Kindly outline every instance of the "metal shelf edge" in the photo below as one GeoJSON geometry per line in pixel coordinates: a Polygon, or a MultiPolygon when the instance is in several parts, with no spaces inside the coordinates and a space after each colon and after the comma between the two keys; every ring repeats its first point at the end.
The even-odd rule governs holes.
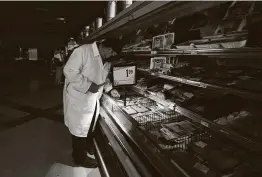
{"type": "Polygon", "coordinates": [[[223,86],[216,85],[202,82],[190,80],[188,79],[178,77],[165,75],[159,74],[150,73],[150,72],[143,69],[138,68],[137,70],[151,76],[168,80],[184,84],[194,86],[196,87],[209,89],[217,91],[222,91],[226,93],[229,93],[237,95],[241,97],[252,99],[260,101],[262,100],[262,94],[253,93],[248,91],[237,89],[232,88],[223,86]]]}
{"type": "Polygon", "coordinates": [[[154,57],[159,56],[168,56],[172,57],[179,56],[205,56],[214,57],[214,56],[218,57],[241,58],[250,57],[257,58],[261,58],[262,56],[262,49],[260,48],[245,48],[225,49],[203,49],[198,48],[200,49],[178,49],[162,51],[143,51],[135,50],[125,51],[121,53],[121,55],[125,55],[142,56],[154,57]]]}
{"type": "Polygon", "coordinates": [[[94,146],[96,151],[96,156],[101,165],[101,170],[103,170],[103,175],[104,173],[105,177],[110,177],[110,176],[105,163],[104,161],[100,150],[95,139],[93,139],[94,146]]]}
{"type": "Polygon", "coordinates": [[[152,1],[148,2],[145,1],[141,2],[136,2],[122,12],[88,37],[79,43],[86,43],[90,41],[99,39],[106,36],[110,36],[110,33],[114,32],[116,35],[116,32],[120,33],[120,34],[133,31],[133,30],[152,25],[152,24],[170,20],[176,18],[180,18],[187,15],[216,6],[226,2],[220,1],[222,2],[191,2],[157,1],[152,1]]]}

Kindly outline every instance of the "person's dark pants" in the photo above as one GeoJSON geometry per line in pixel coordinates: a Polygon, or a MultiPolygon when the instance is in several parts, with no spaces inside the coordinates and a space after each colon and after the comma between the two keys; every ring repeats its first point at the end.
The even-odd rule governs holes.
{"type": "Polygon", "coordinates": [[[72,154],[73,158],[76,163],[80,164],[84,163],[85,160],[87,155],[87,151],[89,151],[89,149],[93,148],[92,140],[92,136],[87,137],[77,137],[73,135],[72,136],[72,147],[73,151],[72,154]]]}
{"type": "Polygon", "coordinates": [[[65,81],[65,76],[63,72],[62,79],[63,84],[65,81]]]}
{"type": "Polygon", "coordinates": [[[92,130],[94,125],[96,112],[97,105],[96,107],[92,119],[89,131],[87,137],[79,137],[72,135],[72,147],[73,151],[72,154],[73,158],[76,163],[80,164],[84,163],[85,160],[87,155],[87,152],[89,152],[93,150],[93,135],[92,130]]]}

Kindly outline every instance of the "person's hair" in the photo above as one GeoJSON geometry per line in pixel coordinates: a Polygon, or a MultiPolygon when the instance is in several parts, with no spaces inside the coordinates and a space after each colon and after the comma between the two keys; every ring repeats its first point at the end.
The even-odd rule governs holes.
{"type": "Polygon", "coordinates": [[[121,52],[123,45],[121,40],[114,38],[107,38],[101,42],[102,46],[107,47],[111,47],[115,52],[119,54],[121,52]]]}

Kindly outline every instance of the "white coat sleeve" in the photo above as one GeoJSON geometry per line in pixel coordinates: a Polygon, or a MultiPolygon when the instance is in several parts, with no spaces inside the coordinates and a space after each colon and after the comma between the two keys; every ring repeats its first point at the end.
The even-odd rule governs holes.
{"type": "Polygon", "coordinates": [[[73,88],[82,93],[86,93],[91,85],[93,83],[90,81],[88,81],[88,79],[84,77],[82,73],[83,61],[83,56],[84,54],[82,50],[78,48],[74,50],[65,66],[63,71],[64,71],[65,76],[69,83],[72,84],[73,88]]]}

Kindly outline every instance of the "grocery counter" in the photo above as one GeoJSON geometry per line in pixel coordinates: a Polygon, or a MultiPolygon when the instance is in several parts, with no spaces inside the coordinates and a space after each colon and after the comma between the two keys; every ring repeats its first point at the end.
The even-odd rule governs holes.
{"type": "Polygon", "coordinates": [[[259,163],[261,156],[243,147],[203,125],[180,114],[176,106],[172,109],[159,104],[151,99],[144,96],[130,89],[127,93],[127,104],[124,108],[123,100],[111,98],[109,95],[104,94],[101,100],[101,115],[95,129],[96,135],[94,141],[97,152],[97,157],[99,160],[101,173],[105,176],[149,176],[200,177],[214,177],[231,176],[238,177],[251,176],[260,172],[259,163]]]}
{"type": "Polygon", "coordinates": [[[95,128],[96,135],[94,141],[100,166],[101,173],[105,176],[124,176],[135,177],[140,176],[173,177],[234,177],[261,176],[262,170],[262,133],[261,129],[262,73],[260,58],[262,53],[261,43],[257,35],[261,26],[261,4],[254,2],[233,2],[212,4],[202,3],[168,2],[162,3],[149,2],[135,3],[99,29],[84,40],[83,43],[96,39],[107,37],[119,37],[119,33],[124,44],[120,54],[112,59],[120,63],[136,65],[132,79],[125,78],[130,81],[125,95],[118,87],[120,78],[116,82],[121,96],[118,100],[104,93],[101,101],[101,109],[100,116],[95,128]],[[123,102],[126,97],[128,102],[123,102]]]}
{"type": "Polygon", "coordinates": [[[97,156],[100,162],[101,168],[101,173],[107,176],[167,176],[175,176],[180,173],[177,169],[172,169],[172,166],[169,161],[155,145],[147,137],[143,131],[139,128],[139,124],[130,116],[122,109],[120,108],[112,98],[107,95],[103,95],[101,103],[101,108],[100,117],[96,126],[95,132],[96,134],[94,141],[97,151],[97,156]],[[112,163],[112,157],[109,161],[106,160],[110,153],[113,156],[116,156],[113,159],[117,159],[115,164],[106,164],[108,163],[112,163]],[[118,174],[118,175],[115,174],[116,170],[123,175],[118,174]],[[100,137],[105,137],[102,141],[100,137]]]}

